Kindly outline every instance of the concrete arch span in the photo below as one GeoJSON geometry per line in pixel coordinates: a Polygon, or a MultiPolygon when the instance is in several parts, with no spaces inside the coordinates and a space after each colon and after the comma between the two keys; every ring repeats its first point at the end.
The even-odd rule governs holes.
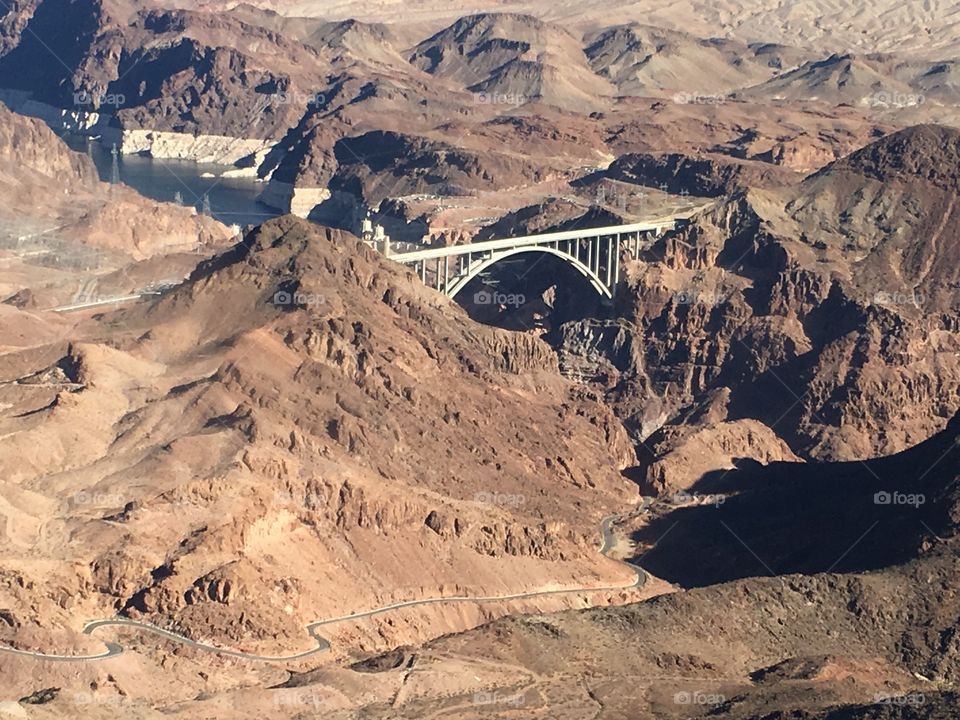
{"type": "Polygon", "coordinates": [[[455,298],[472,281],[503,260],[515,256],[534,253],[543,253],[559,258],[579,272],[590,284],[593,289],[603,298],[608,299],[612,298],[612,294],[599,275],[574,256],[553,248],[540,246],[529,246],[517,248],[494,254],[476,262],[463,273],[452,279],[447,288],[448,297],[455,298]]]}

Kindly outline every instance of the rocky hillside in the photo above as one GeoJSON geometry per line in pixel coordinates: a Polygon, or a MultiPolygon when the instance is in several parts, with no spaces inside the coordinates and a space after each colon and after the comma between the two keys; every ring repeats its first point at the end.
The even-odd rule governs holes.
{"type": "Polygon", "coordinates": [[[465,148],[458,148],[427,138],[374,131],[357,137],[345,138],[333,146],[338,167],[328,186],[333,190],[348,193],[375,207],[387,198],[428,193],[433,195],[456,196],[493,188],[509,188],[535,183],[542,179],[541,167],[511,153],[481,153],[465,148]]]}
{"type": "Polygon", "coordinates": [[[91,160],[85,156],[72,151],[54,135],[52,131],[40,121],[20,117],[9,110],[6,105],[0,103],[0,160],[3,164],[3,181],[9,193],[16,193],[19,188],[28,193],[30,181],[37,183],[43,180],[59,179],[67,191],[81,189],[92,189],[98,179],[96,168],[91,160]]]}
{"type": "Polygon", "coordinates": [[[797,188],[786,207],[791,220],[805,229],[805,240],[843,250],[855,262],[852,272],[857,285],[869,296],[883,298],[887,295],[926,314],[955,313],[960,303],[960,238],[955,230],[955,201],[960,184],[960,132],[939,126],[918,126],[890,136],[883,141],[868,146],[827,167],[797,188]]]}
{"type": "MultiPolygon", "coordinates": [[[[185,284],[152,303],[96,317],[72,333],[69,348],[55,345],[4,359],[2,458],[5,529],[3,571],[26,584],[9,588],[9,610],[18,622],[3,638],[21,645],[77,642],[53,628],[71,626],[72,611],[56,604],[63,587],[86,614],[142,617],[191,635],[273,652],[307,646],[306,622],[399,600],[442,594],[492,595],[575,585],[630,584],[630,571],[596,553],[599,518],[628,505],[636,490],[619,472],[637,463],[631,444],[609,410],[556,374],[555,357],[542,340],[471,324],[457,305],[427,289],[408,271],[383,259],[350,236],[288,217],[262,225],[234,249],[201,265],[185,284]],[[24,581],[37,561],[50,568],[44,577],[24,581]],[[27,452],[39,443],[51,449],[41,455],[27,452]],[[64,532],[43,531],[51,521],[64,532]]],[[[374,621],[365,629],[341,626],[338,652],[410,642],[479,622],[478,612],[438,609],[429,625],[374,621]]],[[[550,608],[577,601],[574,595],[542,600],[550,608]]]]}
{"type": "Polygon", "coordinates": [[[793,180],[780,166],[807,173],[862,145],[876,132],[935,117],[949,123],[954,67],[938,58],[833,56],[823,61],[796,47],[694,36],[680,31],[627,22],[591,24],[589,31],[522,13],[469,13],[439,29],[412,20],[390,24],[298,17],[244,4],[217,11],[201,6],[178,9],[152,2],[32,0],[0,10],[0,91],[19,112],[40,116],[52,125],[108,138],[125,152],[230,164],[269,182],[261,200],[283,210],[333,223],[367,201],[367,194],[341,196],[334,146],[358,142],[370,133],[393,133],[426,138],[455,162],[434,158],[438,172],[425,183],[397,183],[394,173],[414,160],[405,142],[389,144],[393,155],[369,181],[398,201],[412,195],[470,191],[477,211],[463,218],[490,218],[521,209],[516,196],[497,196],[502,189],[541,183],[543,196],[563,190],[563,183],[604,169],[622,157],[613,171],[632,181],[714,196],[733,187],[793,180]],[[495,153],[499,158],[473,182],[464,182],[483,156],[495,153]],[[869,92],[890,95],[886,108],[862,102],[869,92]],[[682,174],[702,181],[685,188],[672,181],[682,174]],[[902,97],[921,96],[929,102],[902,103],[902,97]],[[517,123],[515,133],[492,123],[517,123]],[[61,17],[77,32],[65,32],[61,17]],[[48,62],[52,51],[62,62],[48,62]]]}
{"type": "Polygon", "coordinates": [[[873,53],[860,55],[847,52],[809,60],[754,87],[747,87],[736,94],[745,97],[771,97],[803,102],[843,103],[870,108],[875,112],[885,113],[915,110],[926,104],[932,109],[953,106],[956,96],[955,63],[951,61],[933,63],[913,58],[903,59],[892,53],[873,53]]]}
{"type": "Polygon", "coordinates": [[[678,719],[770,720],[947,719],[955,715],[960,657],[955,643],[958,603],[952,584],[958,570],[957,546],[960,413],[944,432],[899,456],[861,463],[783,464],[738,471],[699,486],[700,500],[682,499],[650,505],[653,517],[635,538],[643,567],[666,576],[716,584],[621,607],[502,619],[476,629],[356,664],[331,679],[308,675],[296,678],[299,688],[320,687],[326,679],[348,687],[352,671],[371,675],[374,692],[350,697],[372,714],[385,713],[391,693],[413,673],[452,678],[441,693],[424,686],[390,714],[403,719],[456,710],[458,718],[487,718],[491,710],[532,715],[548,709],[553,718],[669,717],[678,719]],[[733,486],[742,492],[732,497],[723,494],[733,486]]]}
{"type": "MultiPolygon", "coordinates": [[[[210,218],[200,217],[191,209],[151,201],[124,187],[113,188],[99,181],[93,162],[86,156],[71,150],[41,121],[17,115],[0,102],[0,187],[7,201],[0,208],[6,226],[0,231],[0,241],[18,257],[24,251],[36,250],[31,243],[57,242],[63,237],[70,238],[64,247],[64,262],[69,263],[69,253],[86,248],[117,256],[116,262],[140,260],[170,252],[192,250],[200,244],[222,244],[232,236],[229,229],[210,218]]],[[[29,274],[20,281],[31,282],[29,274]]]]}
{"type": "Polygon", "coordinates": [[[635,536],[639,546],[652,548],[642,556],[645,569],[682,586],[702,586],[755,575],[829,572],[854,572],[883,569],[909,561],[957,534],[960,517],[960,412],[943,432],[916,446],[890,457],[840,463],[772,462],[762,466],[753,458],[739,458],[734,469],[709,471],[687,492],[706,498],[705,502],[689,506],[680,499],[680,508],[657,504],[653,509],[653,519],[635,536]],[[739,541],[731,542],[731,529],[739,541]]]}
{"type": "Polygon", "coordinates": [[[469,90],[495,99],[513,97],[516,105],[531,101],[541,101],[567,108],[580,110],[601,105],[604,97],[612,94],[612,88],[590,69],[579,39],[560,26],[549,24],[523,14],[471,14],[419,44],[410,57],[411,63],[431,74],[455,80],[469,90]]]}
{"type": "Polygon", "coordinates": [[[834,54],[827,57],[808,61],[770,80],[759,87],[745,92],[793,100],[840,102],[871,106],[877,104],[883,92],[889,93],[891,97],[916,95],[909,84],[893,78],[891,74],[877,58],[863,58],[850,54],[834,54]]]}
{"type": "MultiPolygon", "coordinates": [[[[561,719],[645,717],[723,720],[862,720],[882,718],[946,720],[956,714],[958,661],[954,638],[958,606],[951,580],[960,568],[953,552],[935,552],[931,556],[884,573],[802,576],[792,575],[741,581],[667,596],[619,608],[502,619],[467,633],[445,637],[378,666],[369,682],[381,690],[362,699],[368,712],[410,719],[449,711],[468,719],[489,717],[491,711],[531,715],[542,711],[561,719]],[[388,693],[400,686],[408,673],[456,678],[442,695],[424,690],[393,708],[388,693]]],[[[320,689],[319,678],[305,678],[303,687],[320,689]]],[[[343,687],[351,681],[349,671],[334,678],[343,687]]]]}
{"type": "Polygon", "coordinates": [[[722,96],[731,90],[760,83],[803,62],[806,54],[795,48],[760,43],[749,45],[721,38],[702,39],[687,33],[633,23],[611,27],[585,37],[587,55],[595,72],[615,83],[619,94],[649,96],[680,94],[722,96]]]}
{"type": "Polygon", "coordinates": [[[752,187],[774,187],[791,184],[797,179],[796,174],[784,167],[767,162],[739,159],[721,155],[694,157],[679,153],[656,154],[628,153],[617,158],[605,172],[606,177],[642,185],[659,186],[664,190],[676,194],[684,193],[704,197],[717,197],[730,195],[736,191],[752,187]]]}
{"type": "Polygon", "coordinates": [[[960,36],[950,3],[711,2],[602,4],[592,0],[457,3],[332,0],[12,0],[0,9],[0,419],[0,716],[135,718],[555,718],[559,720],[954,720],[960,705],[957,577],[960,512],[960,239],[955,227],[960,186],[960,36]],[[520,303],[451,302],[350,233],[369,212],[402,249],[674,217],[678,226],[622,256],[615,302],[606,302],[560,257],[515,255],[476,279],[520,303]],[[223,181],[261,182],[262,201],[292,213],[239,234],[194,212],[98,182],[93,164],[55,137],[70,129],[131,153],[233,164],[223,181]],[[120,617],[121,625],[83,625],[90,619],[120,617]]]}
{"type": "Polygon", "coordinates": [[[954,154],[960,146],[960,133],[945,128],[920,127],[891,135],[831,165],[791,189],[741,192],[706,212],[686,229],[662,239],[628,267],[630,292],[623,294],[622,320],[602,329],[588,322],[562,331],[556,341],[577,355],[581,336],[592,337],[597,373],[607,376],[611,397],[656,457],[679,440],[676,427],[749,419],[762,421],[800,455],[830,459],[855,459],[896,452],[937,433],[960,407],[957,311],[960,295],[956,273],[956,241],[949,220],[956,191],[954,154]]]}
{"type": "MultiPolygon", "coordinates": [[[[18,42],[7,53],[0,55],[0,76],[6,78],[2,87],[29,92],[35,100],[66,111],[81,128],[99,123],[101,131],[110,119],[122,129],[172,132],[193,135],[227,136],[238,139],[279,139],[313,101],[320,89],[305,81],[307,75],[320,73],[329,67],[329,58],[319,51],[235,18],[183,11],[147,10],[137,13],[119,3],[39,0],[32,15],[23,14],[18,42]],[[62,62],[50,62],[52,52],[62,62]]],[[[53,121],[56,112],[47,111],[44,116],[53,121]]],[[[17,10],[7,9],[8,15],[17,16],[17,10]]]]}

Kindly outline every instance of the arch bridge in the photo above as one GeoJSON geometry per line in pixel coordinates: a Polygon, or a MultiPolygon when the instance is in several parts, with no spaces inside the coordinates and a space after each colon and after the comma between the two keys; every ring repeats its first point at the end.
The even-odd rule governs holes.
{"type": "Polygon", "coordinates": [[[386,239],[382,246],[383,252],[392,260],[412,267],[424,283],[453,298],[471,282],[495,264],[507,258],[530,253],[548,254],[560,258],[579,272],[603,298],[610,299],[614,297],[619,280],[621,252],[628,250],[636,257],[642,249],[646,248],[665,230],[675,229],[677,220],[656,221],[533,235],[397,253],[391,252],[390,241],[386,239]]]}

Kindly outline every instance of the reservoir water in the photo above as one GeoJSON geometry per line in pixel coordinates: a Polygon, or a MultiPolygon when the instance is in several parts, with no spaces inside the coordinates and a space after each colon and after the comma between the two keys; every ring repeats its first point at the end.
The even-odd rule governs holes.
{"type": "MultiPolygon", "coordinates": [[[[119,181],[131,187],[141,194],[152,199],[165,202],[180,201],[183,205],[196,207],[198,211],[203,211],[205,205],[209,205],[209,214],[224,223],[240,225],[258,224],[283,213],[256,200],[265,185],[246,178],[202,177],[206,173],[216,176],[233,166],[208,164],[179,160],[161,160],[135,155],[117,155],[119,181]]],[[[110,182],[113,175],[113,159],[111,148],[81,136],[67,134],[62,138],[74,150],[88,154],[96,165],[101,181],[110,182]]]]}

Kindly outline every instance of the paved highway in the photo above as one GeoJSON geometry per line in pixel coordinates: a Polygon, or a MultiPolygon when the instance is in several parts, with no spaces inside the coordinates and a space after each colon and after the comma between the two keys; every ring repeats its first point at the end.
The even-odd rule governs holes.
{"type": "Polygon", "coordinates": [[[162,293],[158,291],[144,291],[138,293],[120,296],[109,297],[50,308],[49,310],[53,312],[63,313],[101,306],[108,305],[115,305],[141,299],[150,296],[158,296],[162,293]]]}
{"type": "MultiPolygon", "coordinates": [[[[443,603],[492,603],[554,595],[590,592],[608,592],[641,587],[645,584],[647,576],[643,569],[625,561],[619,561],[635,572],[636,578],[630,583],[603,587],[583,586],[549,590],[532,591],[503,595],[473,597],[467,596],[448,596],[404,601],[368,610],[312,622],[306,626],[306,630],[316,643],[315,647],[304,651],[282,656],[268,656],[245,652],[194,640],[182,635],[145,622],[119,617],[88,621],[81,631],[89,636],[101,627],[122,627],[156,635],[189,647],[221,655],[262,662],[288,662],[303,659],[329,650],[331,644],[317,630],[322,627],[351,620],[358,620],[404,608],[443,603]]],[[[98,661],[118,656],[123,652],[122,645],[105,641],[105,652],[91,655],[61,655],[24,650],[0,645],[0,652],[55,662],[85,662],[98,661]]],[[[642,508],[625,514],[608,516],[602,519],[600,526],[600,553],[607,556],[615,544],[614,524],[618,521],[636,515],[644,509],[642,508]]]]}

